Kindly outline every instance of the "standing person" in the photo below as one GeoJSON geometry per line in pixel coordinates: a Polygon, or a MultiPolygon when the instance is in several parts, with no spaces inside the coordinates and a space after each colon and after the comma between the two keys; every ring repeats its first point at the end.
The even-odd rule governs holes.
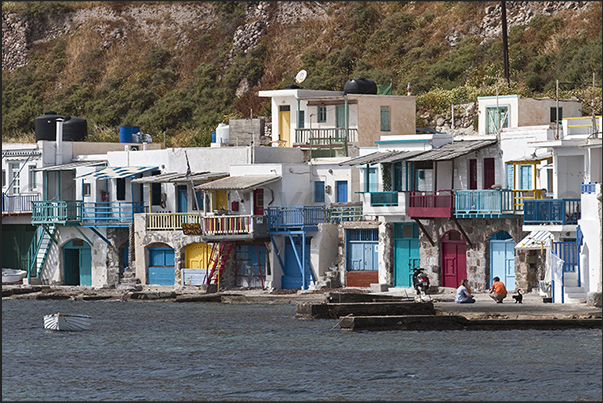
{"type": "Polygon", "coordinates": [[[475,303],[475,300],[471,294],[469,289],[468,288],[468,281],[467,279],[463,279],[460,285],[457,290],[456,295],[455,302],[458,303],[475,303]]]}
{"type": "Polygon", "coordinates": [[[494,277],[492,286],[489,290],[489,293],[490,297],[496,301],[496,303],[502,303],[504,298],[506,298],[507,294],[507,291],[505,287],[504,283],[501,282],[499,277],[494,277]]]}

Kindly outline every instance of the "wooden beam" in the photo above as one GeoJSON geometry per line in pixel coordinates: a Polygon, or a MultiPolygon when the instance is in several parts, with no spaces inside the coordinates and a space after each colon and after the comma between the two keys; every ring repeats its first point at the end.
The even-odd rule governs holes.
{"type": "Polygon", "coordinates": [[[413,218],[417,223],[420,228],[428,239],[431,245],[431,246],[435,246],[435,244],[428,232],[421,222],[420,222],[418,218],[413,218]]]}
{"type": "Polygon", "coordinates": [[[473,245],[471,241],[464,230],[461,226],[460,223],[456,217],[453,217],[453,220],[456,224],[460,231],[461,232],[471,248],[473,248],[473,245]]]}

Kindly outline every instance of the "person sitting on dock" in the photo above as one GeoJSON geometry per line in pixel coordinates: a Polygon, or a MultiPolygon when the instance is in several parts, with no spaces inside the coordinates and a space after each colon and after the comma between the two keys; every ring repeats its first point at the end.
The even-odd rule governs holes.
{"type": "Polygon", "coordinates": [[[499,277],[494,277],[492,286],[489,290],[489,294],[491,298],[495,300],[498,303],[502,303],[504,298],[506,298],[507,294],[507,291],[505,285],[501,282],[499,277]]]}
{"type": "Polygon", "coordinates": [[[475,300],[471,294],[469,289],[468,288],[468,280],[466,279],[461,280],[461,284],[458,288],[456,293],[455,302],[458,303],[475,303],[475,300]]]}

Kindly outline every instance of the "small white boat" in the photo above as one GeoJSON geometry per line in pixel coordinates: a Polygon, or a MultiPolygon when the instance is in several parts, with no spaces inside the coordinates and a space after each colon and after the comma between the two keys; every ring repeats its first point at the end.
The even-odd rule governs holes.
{"type": "Polygon", "coordinates": [[[66,331],[74,331],[89,330],[91,326],[91,317],[87,315],[73,314],[68,314],[56,313],[58,314],[44,315],[44,328],[49,330],[66,331]]]}
{"type": "Polygon", "coordinates": [[[27,272],[23,270],[13,269],[7,268],[3,268],[2,271],[2,283],[13,283],[21,281],[27,274],[27,272]]]}

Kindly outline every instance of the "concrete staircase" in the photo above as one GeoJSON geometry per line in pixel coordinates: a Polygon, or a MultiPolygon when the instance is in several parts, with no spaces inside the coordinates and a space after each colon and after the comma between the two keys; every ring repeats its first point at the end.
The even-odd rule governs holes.
{"type": "Polygon", "coordinates": [[[564,272],[564,303],[585,303],[587,299],[587,295],[588,291],[585,286],[583,277],[581,279],[581,283],[578,287],[578,277],[577,272],[564,272]]]}

